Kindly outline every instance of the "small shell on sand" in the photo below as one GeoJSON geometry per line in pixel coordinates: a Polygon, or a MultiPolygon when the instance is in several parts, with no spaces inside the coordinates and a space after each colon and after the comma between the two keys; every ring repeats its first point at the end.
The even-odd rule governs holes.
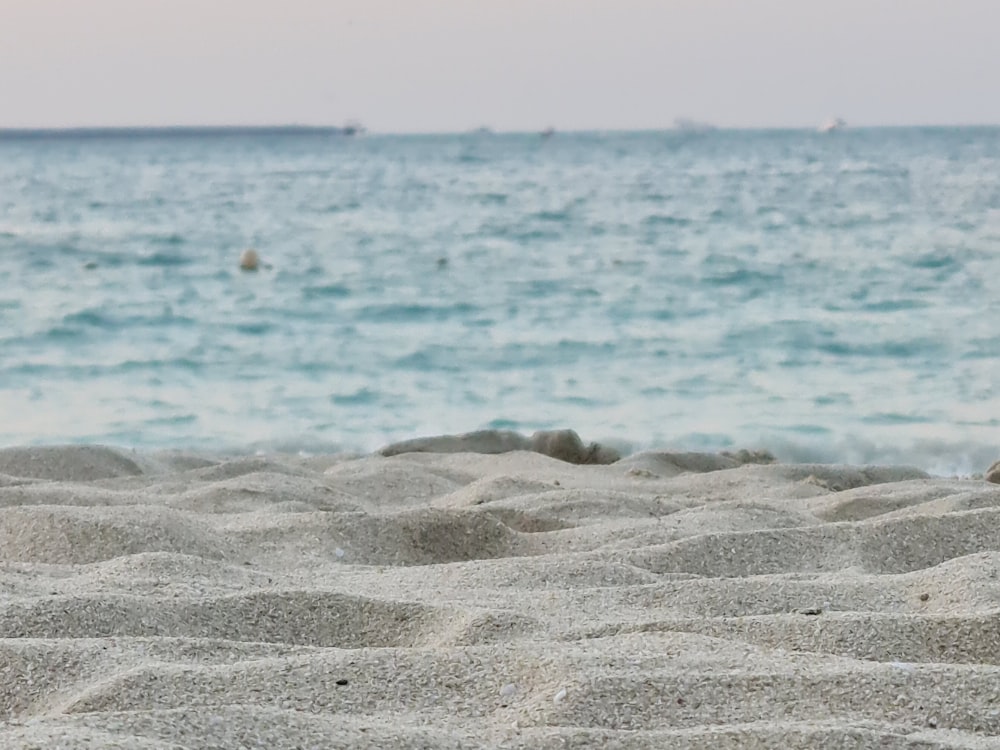
{"type": "Polygon", "coordinates": [[[259,253],[254,248],[247,248],[241,253],[239,263],[241,270],[248,271],[254,271],[258,270],[260,263],[259,253]]]}

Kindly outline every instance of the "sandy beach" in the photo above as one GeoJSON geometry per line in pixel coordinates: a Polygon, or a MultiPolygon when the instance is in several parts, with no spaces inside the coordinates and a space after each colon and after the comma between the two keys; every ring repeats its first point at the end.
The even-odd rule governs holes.
{"type": "Polygon", "coordinates": [[[769,464],[765,455],[640,453],[611,463],[571,464],[516,441],[490,453],[468,452],[479,446],[453,439],[443,452],[386,451],[387,455],[213,457],[181,453],[140,454],[98,446],[0,449],[0,748],[200,749],[205,748],[860,748],[983,748],[1000,746],[1000,487],[980,479],[936,478],[906,467],[769,464]]]}

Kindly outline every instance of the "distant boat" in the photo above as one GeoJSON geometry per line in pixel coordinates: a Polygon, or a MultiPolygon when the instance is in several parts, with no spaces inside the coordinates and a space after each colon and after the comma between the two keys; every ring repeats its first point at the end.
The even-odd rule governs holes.
{"type": "Polygon", "coordinates": [[[341,131],[344,136],[352,136],[361,135],[366,132],[366,128],[359,122],[355,120],[351,120],[345,124],[341,131]]]}
{"type": "Polygon", "coordinates": [[[539,132],[542,138],[551,138],[555,133],[555,129],[550,126],[539,132]]]}
{"type": "Polygon", "coordinates": [[[704,133],[716,130],[715,126],[709,123],[687,118],[677,118],[674,122],[674,128],[679,131],[689,133],[704,133]]]}
{"type": "Polygon", "coordinates": [[[818,132],[823,133],[828,133],[842,130],[847,127],[846,121],[838,117],[829,119],[819,126],[818,132]]]}

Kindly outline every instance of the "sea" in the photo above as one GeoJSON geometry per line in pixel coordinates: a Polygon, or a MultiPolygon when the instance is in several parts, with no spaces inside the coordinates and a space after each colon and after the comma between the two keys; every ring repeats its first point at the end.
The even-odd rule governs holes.
{"type": "Polygon", "coordinates": [[[484,429],[535,430],[567,428],[623,451],[764,449],[787,461],[908,464],[941,475],[981,473],[1000,453],[1000,127],[753,130],[355,135],[322,128],[0,131],[0,446],[97,443],[139,450],[364,452],[400,439],[484,429]],[[256,248],[262,263],[256,272],[240,270],[240,254],[256,248]]]}

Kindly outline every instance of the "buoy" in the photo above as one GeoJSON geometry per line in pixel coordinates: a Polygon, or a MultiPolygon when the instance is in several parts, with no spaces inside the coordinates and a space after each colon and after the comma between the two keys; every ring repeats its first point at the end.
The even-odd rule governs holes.
{"type": "Polygon", "coordinates": [[[239,264],[241,269],[245,271],[255,271],[259,269],[260,260],[258,252],[255,249],[249,248],[243,251],[240,256],[240,260],[239,264]]]}

